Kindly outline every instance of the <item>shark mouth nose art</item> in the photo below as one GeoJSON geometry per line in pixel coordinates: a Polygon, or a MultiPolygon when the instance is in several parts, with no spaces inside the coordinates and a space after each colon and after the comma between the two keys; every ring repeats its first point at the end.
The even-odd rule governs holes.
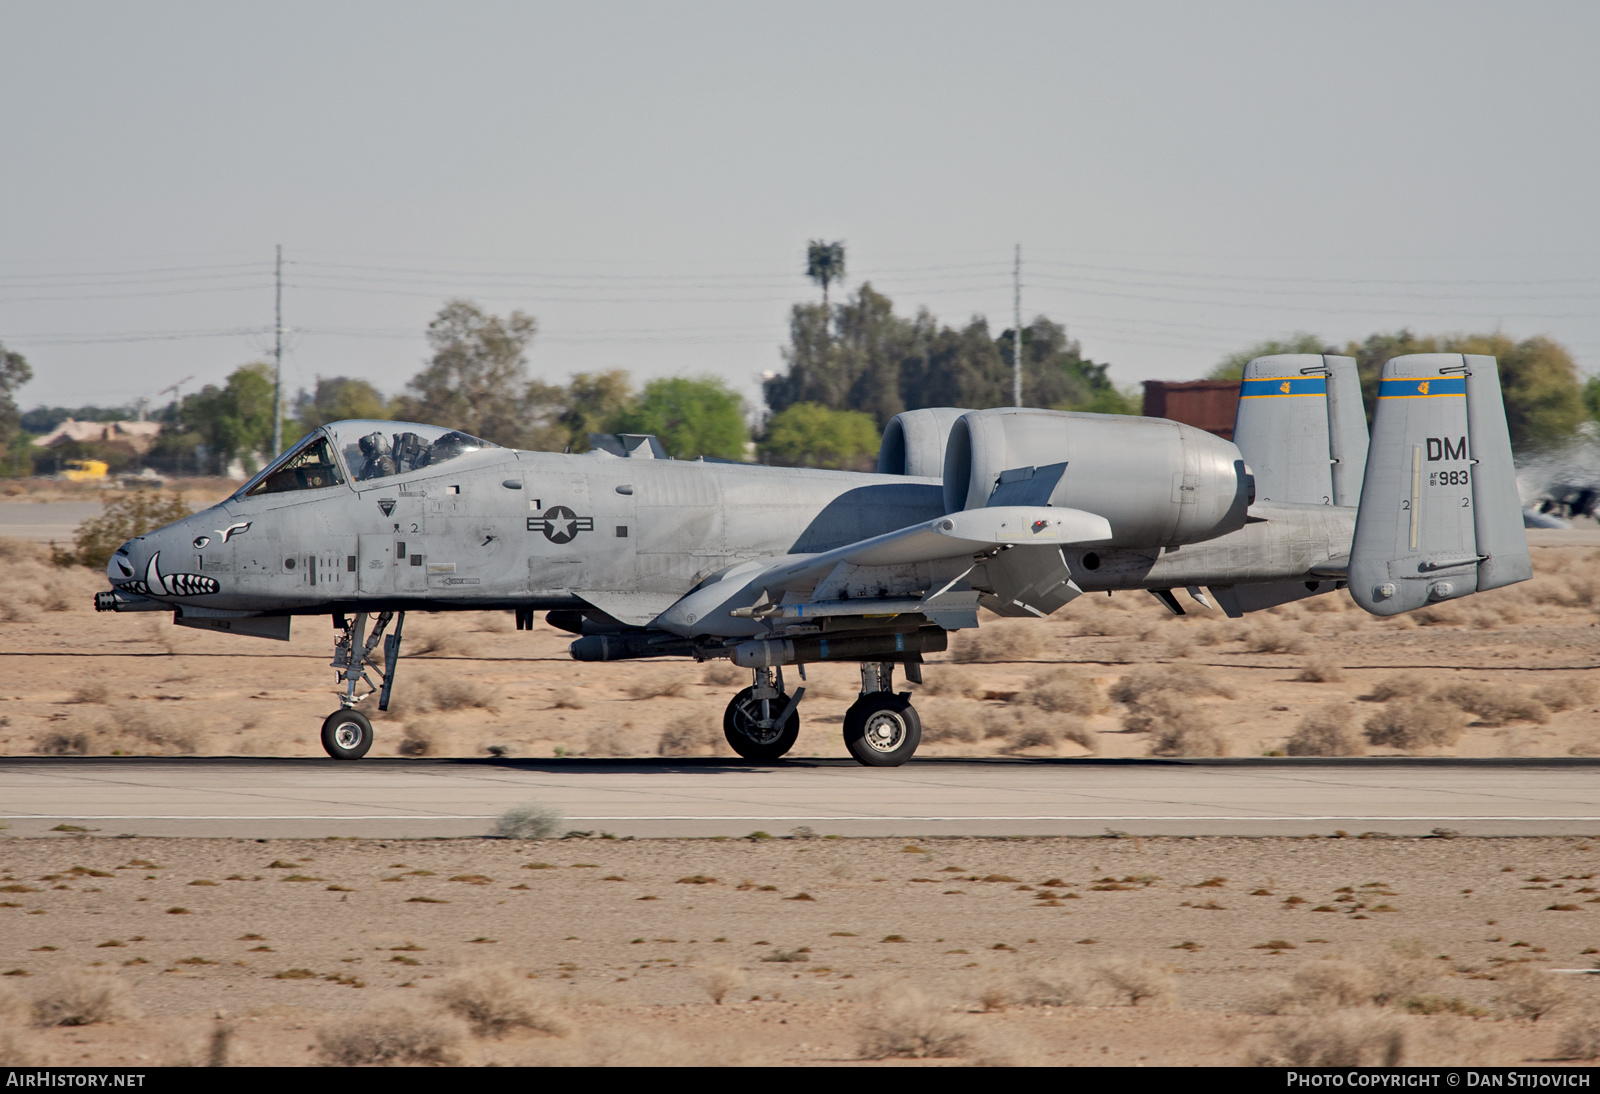
{"type": "Polygon", "coordinates": [[[130,592],[146,595],[166,595],[187,596],[217,593],[220,587],[216,580],[199,574],[185,573],[160,574],[158,565],[160,552],[156,552],[149,561],[144,578],[140,580],[118,582],[119,587],[130,592]]]}

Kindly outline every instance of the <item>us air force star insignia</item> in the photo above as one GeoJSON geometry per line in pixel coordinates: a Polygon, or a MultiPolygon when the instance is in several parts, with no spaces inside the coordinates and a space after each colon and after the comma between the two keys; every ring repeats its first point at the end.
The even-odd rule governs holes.
{"type": "Polygon", "coordinates": [[[573,540],[579,532],[594,531],[594,521],[592,517],[579,517],[569,508],[557,505],[550,508],[540,517],[527,517],[527,531],[541,531],[550,542],[557,544],[564,544],[573,540]]]}

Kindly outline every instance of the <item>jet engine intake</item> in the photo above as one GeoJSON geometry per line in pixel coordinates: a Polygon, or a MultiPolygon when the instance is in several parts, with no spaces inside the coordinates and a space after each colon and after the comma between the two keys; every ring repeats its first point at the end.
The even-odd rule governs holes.
{"type": "Polygon", "coordinates": [[[964,413],[952,426],[945,452],[943,491],[947,513],[999,505],[1047,505],[1078,509],[1107,518],[1114,535],[1106,546],[1172,546],[1209,540],[1244,527],[1254,496],[1253,478],[1235,445],[1203,430],[1164,419],[1015,408],[1001,408],[964,413]]]}
{"type": "Polygon", "coordinates": [[[959,408],[937,407],[902,412],[891,419],[884,432],[878,457],[877,471],[881,474],[936,478],[943,473],[946,442],[954,422],[968,411],[959,408]]]}

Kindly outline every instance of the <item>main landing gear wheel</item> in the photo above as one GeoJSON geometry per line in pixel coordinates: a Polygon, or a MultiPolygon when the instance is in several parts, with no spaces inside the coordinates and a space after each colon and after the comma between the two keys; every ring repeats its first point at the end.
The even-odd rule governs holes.
{"type": "Polygon", "coordinates": [[[358,760],[368,752],[373,744],[374,734],[370,720],[363,714],[352,709],[343,709],[328,716],[322,725],[321,740],[325,751],[336,760],[358,760]]]}
{"type": "Polygon", "coordinates": [[[862,765],[890,767],[902,765],[910,759],[920,743],[920,720],[906,693],[873,692],[862,696],[847,711],[844,722],[844,741],[852,756],[862,765]]]}
{"type": "Polygon", "coordinates": [[[772,722],[789,704],[791,696],[781,691],[764,700],[755,698],[755,687],[748,687],[737,693],[729,703],[724,716],[724,733],[727,741],[737,754],[746,759],[765,762],[779,759],[793,747],[798,737],[800,721],[797,707],[782,725],[770,724],[763,729],[762,721],[772,722]],[[768,705],[763,712],[763,703],[768,705]]]}

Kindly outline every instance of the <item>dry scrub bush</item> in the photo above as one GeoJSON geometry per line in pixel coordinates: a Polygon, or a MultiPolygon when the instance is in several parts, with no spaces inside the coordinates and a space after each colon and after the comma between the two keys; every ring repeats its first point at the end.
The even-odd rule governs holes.
{"type": "Polygon", "coordinates": [[[1251,652],[1264,653],[1301,654],[1306,652],[1307,644],[1304,638],[1287,630],[1268,620],[1263,620],[1243,632],[1242,639],[1246,649],[1251,652]]]}
{"type": "Polygon", "coordinates": [[[405,726],[404,734],[397,748],[401,755],[409,757],[424,757],[438,754],[440,750],[439,740],[441,735],[432,723],[410,723],[405,726]]]}
{"type": "Polygon", "coordinates": [[[551,698],[552,704],[552,709],[566,709],[579,710],[586,709],[587,703],[574,688],[558,688],[553,690],[551,698]]]}
{"type": "Polygon", "coordinates": [[[1551,973],[1545,969],[1523,964],[1517,964],[1504,969],[1496,974],[1495,1000],[1508,1016],[1536,1021],[1553,1010],[1566,1004],[1572,996],[1570,986],[1561,975],[1551,973]]]}
{"type": "Polygon", "coordinates": [[[1543,724],[1549,721],[1549,711],[1543,704],[1533,699],[1520,689],[1508,684],[1473,681],[1458,681],[1446,685],[1435,692],[1435,697],[1476,716],[1481,723],[1488,726],[1499,726],[1515,720],[1543,724]]]}
{"type": "Polygon", "coordinates": [[[1023,716],[1022,723],[1005,734],[1007,743],[1003,750],[1009,753],[1017,753],[1033,747],[1057,747],[1064,741],[1070,741],[1093,753],[1098,753],[1100,745],[1098,732],[1073,720],[1065,720],[1052,724],[1023,716]]]}
{"type": "Polygon", "coordinates": [[[1376,702],[1387,702],[1395,698],[1411,699],[1423,697],[1431,691],[1431,684],[1417,673],[1402,673],[1389,676],[1380,681],[1366,694],[1359,696],[1362,700],[1376,702]]]}
{"type": "Polygon", "coordinates": [[[619,725],[605,724],[591,728],[585,737],[582,755],[603,757],[619,757],[646,754],[653,751],[653,747],[643,739],[642,735],[635,732],[635,726],[629,721],[619,725]]]}
{"type": "Polygon", "coordinates": [[[635,700],[646,700],[666,697],[681,698],[685,696],[688,684],[681,676],[674,674],[653,674],[638,679],[629,684],[626,689],[630,697],[635,700]]]}
{"type": "Polygon", "coordinates": [[[132,704],[118,704],[92,720],[75,718],[39,738],[35,747],[38,752],[48,755],[138,754],[155,755],[192,754],[199,751],[205,739],[194,713],[173,709],[167,705],[143,707],[132,704]]]}
{"type": "Polygon", "coordinates": [[[1042,639],[1035,624],[1023,621],[1010,622],[994,621],[978,629],[960,632],[952,646],[952,659],[957,662],[1004,662],[1033,660],[1039,656],[1043,647],[1042,639]]]}
{"type": "Polygon", "coordinates": [[[1303,682],[1330,683],[1344,682],[1346,675],[1343,668],[1337,664],[1321,662],[1313,659],[1306,661],[1296,679],[1303,682]]]}
{"type": "Polygon", "coordinates": [[[555,1010],[538,996],[526,979],[503,967],[482,967],[461,970],[434,990],[433,996],[446,1010],[467,1022],[474,1034],[480,1037],[502,1037],[514,1030],[526,1029],[548,1036],[566,1036],[570,1031],[569,1024],[555,1010]]]}
{"type": "Polygon", "coordinates": [[[922,724],[922,739],[927,742],[944,742],[975,743],[985,737],[983,713],[974,703],[963,701],[950,701],[937,700],[918,705],[922,724]]]}
{"type": "Polygon", "coordinates": [[[1556,1057],[1560,1059],[1579,1059],[1588,1060],[1600,1057],[1600,1023],[1593,1020],[1580,1020],[1569,1024],[1564,1027],[1557,1040],[1556,1057]]]}
{"type": "Polygon", "coordinates": [[[130,1017],[134,1012],[128,1000],[128,986],[122,979],[111,973],[69,970],[53,974],[42,982],[32,996],[33,1021],[39,1026],[84,1026],[130,1017]]]}
{"type": "Polygon", "coordinates": [[[70,702],[77,704],[105,704],[109,696],[109,690],[103,682],[96,680],[87,680],[79,683],[74,687],[70,702]]]}
{"type": "Polygon", "coordinates": [[[737,991],[745,983],[745,974],[739,969],[729,965],[715,965],[702,970],[695,979],[715,1004],[720,1005],[729,992],[737,991]]]}
{"type": "Polygon", "coordinates": [[[1307,1010],[1337,1010],[1372,1004],[1380,991],[1379,976],[1367,966],[1336,958],[1306,962],[1291,976],[1288,989],[1270,1004],[1269,1013],[1292,1013],[1307,1010]]]}
{"type": "Polygon", "coordinates": [[[452,633],[433,630],[414,629],[405,636],[405,655],[411,657],[448,656],[457,652],[457,636],[452,633]]]}
{"type": "Polygon", "coordinates": [[[942,666],[930,673],[924,668],[926,682],[922,688],[922,692],[931,696],[950,696],[958,698],[979,698],[984,692],[982,681],[971,670],[942,666]]]}
{"type": "Polygon", "coordinates": [[[1221,757],[1230,753],[1229,742],[1216,727],[1208,710],[1168,693],[1160,693],[1144,704],[1138,712],[1129,715],[1124,724],[1130,731],[1152,733],[1150,754],[1154,756],[1177,757],[1221,757]]]}
{"type": "Polygon", "coordinates": [[[1588,679],[1573,677],[1546,681],[1534,690],[1531,697],[1541,703],[1550,711],[1558,712],[1589,704],[1595,700],[1597,692],[1596,684],[1588,679]]]}
{"type": "Polygon", "coordinates": [[[1465,718],[1458,709],[1438,701],[1424,698],[1401,702],[1391,702],[1366,720],[1363,731],[1371,745],[1396,748],[1407,751],[1425,747],[1447,747],[1456,744],[1464,728],[1465,718]]]}
{"type": "Polygon", "coordinates": [[[1468,622],[1469,616],[1462,604],[1447,601],[1429,605],[1410,614],[1420,626],[1453,626],[1462,625],[1468,622]]]}
{"type": "Polygon", "coordinates": [[[966,1055],[973,1047],[973,1039],[963,1024],[945,1008],[934,1004],[914,989],[905,988],[877,1005],[865,1023],[860,1046],[860,1057],[864,1059],[883,1059],[895,1057],[924,1058],[947,1058],[966,1055]]]}
{"type": "Polygon", "coordinates": [[[1167,693],[1190,696],[1214,695],[1226,698],[1234,698],[1234,690],[1205,668],[1196,666],[1151,666],[1132,671],[1114,684],[1109,693],[1112,700],[1133,707],[1154,693],[1167,693]]]}
{"type": "Polygon", "coordinates": [[[702,674],[702,681],[705,686],[721,688],[733,685],[748,679],[747,671],[740,668],[729,660],[718,659],[708,663],[702,674]]]}
{"type": "Polygon", "coordinates": [[[1113,957],[1096,965],[1097,975],[1109,988],[1117,1000],[1135,1007],[1146,1001],[1162,1005],[1171,1005],[1177,1001],[1176,981],[1169,969],[1145,957],[1131,958],[1113,957]]]}
{"type": "Polygon", "coordinates": [[[1037,674],[1029,679],[1024,688],[1023,695],[1028,702],[1047,712],[1091,716],[1104,710],[1105,703],[1093,680],[1083,673],[1067,668],[1053,668],[1037,674]]]}
{"type": "Polygon", "coordinates": [[[1050,962],[1033,967],[1020,977],[1010,995],[1016,1003],[1039,1006],[1076,1006],[1137,1005],[1146,1000],[1165,1005],[1176,1000],[1176,982],[1168,968],[1146,958],[1112,958],[1091,966],[1071,959],[1050,962]]]}
{"type": "Polygon", "coordinates": [[[682,715],[667,725],[660,735],[657,747],[657,754],[667,757],[682,757],[704,755],[716,755],[724,749],[725,739],[720,724],[713,714],[704,710],[682,715]]]}
{"type": "Polygon", "coordinates": [[[452,677],[435,677],[428,680],[426,685],[434,706],[443,711],[450,711],[474,708],[494,711],[498,709],[501,699],[498,689],[480,683],[452,677]]]}
{"type": "Polygon", "coordinates": [[[460,1063],[460,1048],[466,1036],[462,1024],[452,1019],[423,1014],[407,1008],[391,1007],[351,1016],[319,1028],[316,1035],[320,1056],[329,1063],[341,1066],[390,1066],[408,1064],[454,1065],[460,1063]]]}
{"type": "Polygon", "coordinates": [[[1289,756],[1327,757],[1364,755],[1367,750],[1362,734],[1356,727],[1353,711],[1345,705],[1333,703],[1317,707],[1302,718],[1295,732],[1287,741],[1286,751],[1289,756]]]}
{"type": "Polygon", "coordinates": [[[1392,1014],[1374,1009],[1360,1008],[1325,1012],[1281,1026],[1275,1030],[1266,1050],[1253,1061],[1257,1066],[1296,1067],[1349,1067],[1398,1066],[1404,1061],[1405,1037],[1398,1021],[1392,1014]]]}
{"type": "Polygon", "coordinates": [[[558,836],[565,818],[559,810],[535,803],[507,809],[497,819],[492,835],[498,838],[515,839],[546,839],[558,836]]]}
{"type": "Polygon", "coordinates": [[[1020,978],[1018,1000],[1030,1005],[1055,1007],[1097,1005],[1109,1001],[1105,987],[1089,966],[1079,962],[1064,960],[1036,966],[1020,978]]]}

